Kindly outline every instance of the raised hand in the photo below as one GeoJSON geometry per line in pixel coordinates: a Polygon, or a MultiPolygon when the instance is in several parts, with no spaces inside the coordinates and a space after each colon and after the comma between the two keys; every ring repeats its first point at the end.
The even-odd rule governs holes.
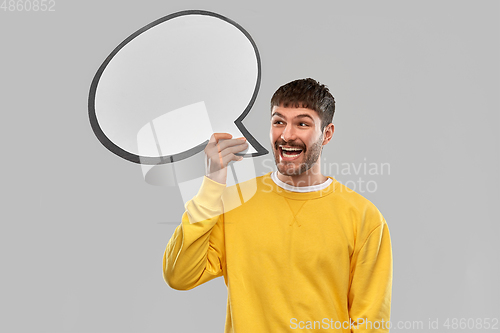
{"type": "Polygon", "coordinates": [[[227,133],[214,133],[210,138],[209,142],[204,150],[205,154],[206,168],[206,176],[215,181],[222,184],[226,184],[227,176],[227,166],[230,161],[241,161],[244,157],[235,155],[235,154],[244,150],[249,146],[244,137],[233,139],[231,134],[227,133]]]}

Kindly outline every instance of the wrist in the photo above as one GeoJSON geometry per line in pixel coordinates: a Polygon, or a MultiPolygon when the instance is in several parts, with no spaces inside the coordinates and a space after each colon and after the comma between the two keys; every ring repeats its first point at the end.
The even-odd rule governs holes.
{"type": "Polygon", "coordinates": [[[208,173],[206,176],[208,178],[220,184],[226,185],[227,174],[227,171],[224,169],[222,169],[215,172],[208,173]]]}

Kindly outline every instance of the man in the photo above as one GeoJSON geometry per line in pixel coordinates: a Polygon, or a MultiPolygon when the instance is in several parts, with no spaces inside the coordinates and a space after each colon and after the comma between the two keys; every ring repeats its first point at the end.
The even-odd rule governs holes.
{"type": "Polygon", "coordinates": [[[223,276],[228,289],[228,299],[225,332],[245,333],[310,331],[315,332],[388,332],[392,281],[392,252],[389,232],[385,219],[370,201],[321,172],[320,159],[322,147],[330,141],[334,131],[333,118],[335,102],[327,87],[310,78],[291,82],[279,88],[271,99],[271,128],[270,135],[277,171],[231,187],[226,187],[227,166],[230,161],[238,161],[243,158],[236,155],[248,146],[244,138],[234,139],[228,134],[213,134],[205,149],[207,160],[207,173],[198,194],[186,204],[186,211],[168,244],[163,259],[164,280],[174,289],[188,290],[219,276],[223,276]],[[256,185],[256,193],[237,207],[227,211],[228,203],[240,197],[251,184],[256,185]]]}

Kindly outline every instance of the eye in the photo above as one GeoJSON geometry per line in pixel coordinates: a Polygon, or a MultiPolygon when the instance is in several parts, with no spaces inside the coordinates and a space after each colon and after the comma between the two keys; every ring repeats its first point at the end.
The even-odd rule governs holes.
{"type": "Polygon", "coordinates": [[[303,122],[299,123],[300,127],[303,127],[310,126],[306,123],[303,122]],[[305,126],[302,126],[303,125],[305,126]]]}
{"type": "Polygon", "coordinates": [[[272,123],[274,124],[278,124],[283,122],[281,120],[277,120],[272,123]]]}

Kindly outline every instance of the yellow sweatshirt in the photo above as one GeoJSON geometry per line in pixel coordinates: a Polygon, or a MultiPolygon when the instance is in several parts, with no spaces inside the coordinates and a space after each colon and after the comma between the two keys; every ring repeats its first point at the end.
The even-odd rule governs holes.
{"type": "Polygon", "coordinates": [[[368,200],[335,180],[325,189],[313,192],[302,193],[289,191],[277,186],[268,174],[229,188],[206,177],[197,195],[185,205],[186,211],[167,246],[163,258],[163,276],[169,287],[180,290],[188,290],[217,277],[224,276],[228,294],[225,333],[334,332],[386,332],[390,314],[392,279],[392,255],[389,231],[385,220],[377,208],[368,200]]]}

